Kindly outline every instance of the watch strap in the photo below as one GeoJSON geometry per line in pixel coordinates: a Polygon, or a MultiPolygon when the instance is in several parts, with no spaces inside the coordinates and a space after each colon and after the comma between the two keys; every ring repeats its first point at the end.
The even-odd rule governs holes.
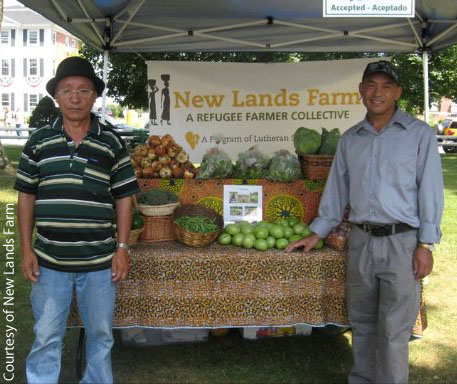
{"type": "Polygon", "coordinates": [[[434,248],[434,244],[430,243],[423,243],[419,242],[418,245],[418,247],[424,248],[432,252],[433,252],[434,248]]]}
{"type": "Polygon", "coordinates": [[[126,249],[128,252],[130,248],[128,244],[127,243],[119,242],[118,244],[117,242],[117,247],[120,248],[126,249]]]}

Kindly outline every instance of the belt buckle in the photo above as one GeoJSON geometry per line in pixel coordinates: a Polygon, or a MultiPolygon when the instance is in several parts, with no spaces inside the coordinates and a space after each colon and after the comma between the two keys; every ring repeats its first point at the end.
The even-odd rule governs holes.
{"type": "Polygon", "coordinates": [[[363,224],[363,230],[373,236],[378,237],[387,236],[391,234],[391,231],[389,231],[389,227],[384,226],[380,225],[370,224],[363,224]]]}

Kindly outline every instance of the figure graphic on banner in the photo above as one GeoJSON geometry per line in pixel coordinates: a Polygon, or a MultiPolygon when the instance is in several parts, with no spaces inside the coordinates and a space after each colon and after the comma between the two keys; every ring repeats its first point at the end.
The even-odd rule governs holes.
{"type": "Polygon", "coordinates": [[[148,82],[148,83],[150,87],[151,91],[149,94],[149,104],[150,112],[149,116],[150,124],[153,125],[158,125],[156,119],[157,121],[157,115],[156,106],[155,95],[159,90],[159,89],[156,85],[156,80],[151,78],[148,82]]]}
{"type": "Polygon", "coordinates": [[[161,78],[164,82],[164,88],[162,89],[161,98],[162,115],[161,116],[161,125],[164,119],[166,121],[168,125],[171,125],[170,120],[170,104],[169,85],[170,75],[168,74],[163,74],[162,73],[161,78]]]}

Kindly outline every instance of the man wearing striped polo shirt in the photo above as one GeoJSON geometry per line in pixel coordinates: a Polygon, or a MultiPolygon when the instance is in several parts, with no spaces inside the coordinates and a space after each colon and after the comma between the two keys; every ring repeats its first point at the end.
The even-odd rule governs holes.
{"type": "Polygon", "coordinates": [[[32,133],[21,156],[15,187],[19,192],[18,207],[22,257],[21,266],[24,277],[32,282],[31,302],[35,319],[35,340],[26,362],[28,383],[57,383],[60,371],[62,342],[74,290],[87,336],[87,364],[82,383],[109,383],[113,382],[111,365],[112,329],[116,284],[127,276],[129,264],[128,241],[131,219],[131,195],[138,191],[138,185],[123,141],[114,130],[102,124],[90,112],[97,97],[101,95],[105,86],[104,82],[96,76],[92,65],[83,58],[71,57],[62,61],[57,69],[55,77],[48,82],[46,88],[59,104],[62,114],[52,125],[39,128],[32,133]],[[32,236],[34,225],[37,230],[36,241],[32,247],[32,236]]]}

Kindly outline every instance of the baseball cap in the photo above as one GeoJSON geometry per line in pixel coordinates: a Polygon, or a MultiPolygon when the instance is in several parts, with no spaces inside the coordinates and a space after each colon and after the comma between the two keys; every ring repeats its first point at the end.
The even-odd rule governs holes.
{"type": "Polygon", "coordinates": [[[382,61],[373,62],[369,63],[365,69],[363,74],[362,81],[364,81],[366,77],[370,76],[371,74],[378,73],[384,73],[388,75],[399,85],[400,85],[399,77],[398,76],[393,66],[389,61],[381,60],[382,61]]]}

